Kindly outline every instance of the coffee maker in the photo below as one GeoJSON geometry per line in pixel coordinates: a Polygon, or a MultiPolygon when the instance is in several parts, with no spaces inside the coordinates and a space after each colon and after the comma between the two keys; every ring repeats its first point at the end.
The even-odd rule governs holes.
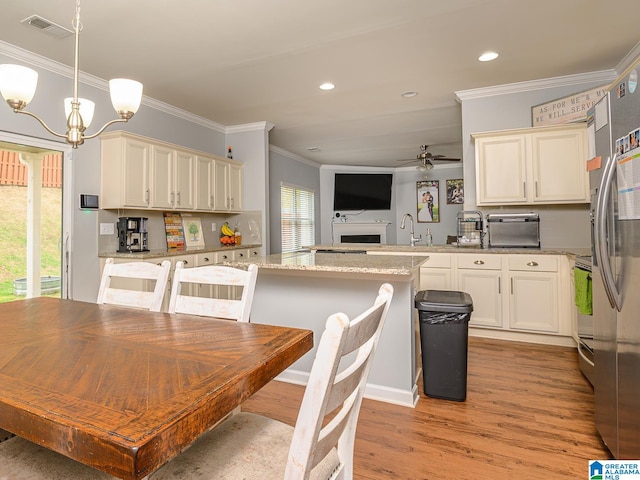
{"type": "Polygon", "coordinates": [[[119,244],[118,251],[123,253],[149,251],[148,246],[148,241],[147,224],[148,218],[144,217],[120,217],[118,220],[118,234],[119,244]]]}

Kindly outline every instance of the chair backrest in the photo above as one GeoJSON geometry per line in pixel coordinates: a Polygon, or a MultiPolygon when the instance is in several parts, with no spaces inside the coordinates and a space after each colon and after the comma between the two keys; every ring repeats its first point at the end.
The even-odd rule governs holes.
{"type": "Polygon", "coordinates": [[[97,300],[97,304],[113,304],[144,309],[156,312],[161,311],[164,295],[166,290],[171,264],[169,260],[165,260],[159,265],[147,262],[114,263],[114,258],[108,258],[105,263],[97,300]],[[138,280],[156,281],[152,292],[141,289],[113,288],[110,283],[114,277],[138,280]]]}
{"type": "Polygon", "coordinates": [[[286,468],[285,479],[307,480],[312,469],[318,464],[336,447],[340,465],[332,477],[351,479],[353,475],[353,456],[356,426],[368,375],[393,294],[393,286],[384,283],[380,288],[374,305],[352,321],[343,313],[334,314],[328,318],[324,332],[320,340],[296,423],[286,468]],[[331,420],[325,423],[325,417],[331,413],[331,420]]]}
{"type": "Polygon", "coordinates": [[[169,313],[182,313],[230,319],[248,323],[257,278],[258,268],[256,264],[249,264],[247,270],[218,265],[189,268],[184,268],[183,262],[177,262],[173,278],[169,309],[169,313]],[[242,287],[242,293],[240,299],[233,298],[213,298],[205,296],[190,296],[182,293],[184,284],[242,287]]]}

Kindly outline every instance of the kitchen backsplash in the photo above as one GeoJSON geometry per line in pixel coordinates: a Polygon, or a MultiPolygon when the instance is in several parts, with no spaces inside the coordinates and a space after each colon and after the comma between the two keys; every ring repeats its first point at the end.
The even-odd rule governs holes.
{"type": "MultiPolygon", "coordinates": [[[[226,221],[233,228],[237,225],[238,229],[242,234],[242,243],[247,244],[262,244],[262,215],[260,211],[247,211],[237,214],[209,214],[200,212],[189,214],[200,219],[206,247],[216,247],[220,246],[219,238],[221,225],[226,221]],[[216,223],[216,231],[212,231],[212,223],[216,223]]],[[[101,223],[112,223],[116,232],[112,235],[98,235],[98,252],[115,252],[118,247],[118,243],[116,223],[119,217],[147,217],[148,241],[149,250],[159,250],[166,249],[166,238],[163,211],[133,210],[99,210],[98,217],[98,230],[101,223]]]]}

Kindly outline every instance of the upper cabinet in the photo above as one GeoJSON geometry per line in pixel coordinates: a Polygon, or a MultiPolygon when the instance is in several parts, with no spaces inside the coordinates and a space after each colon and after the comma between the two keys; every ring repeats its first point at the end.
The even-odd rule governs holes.
{"type": "Polygon", "coordinates": [[[227,160],[215,160],[214,175],[215,180],[214,189],[214,203],[216,211],[238,211],[242,209],[242,170],[240,165],[232,163],[227,160]]]}
{"type": "Polygon", "coordinates": [[[211,154],[205,154],[146,138],[122,132],[112,132],[101,136],[101,207],[106,209],[113,208],[133,208],[208,212],[229,211],[239,211],[242,206],[241,198],[242,190],[242,164],[211,154]]]}
{"type": "Polygon", "coordinates": [[[195,204],[194,200],[195,194],[194,181],[195,177],[196,155],[154,144],[151,148],[150,188],[150,207],[154,208],[188,210],[194,209],[195,204]]]}
{"type": "Polygon", "coordinates": [[[589,187],[586,166],[586,123],[472,134],[475,140],[477,205],[557,204],[589,202],[589,187]]]}

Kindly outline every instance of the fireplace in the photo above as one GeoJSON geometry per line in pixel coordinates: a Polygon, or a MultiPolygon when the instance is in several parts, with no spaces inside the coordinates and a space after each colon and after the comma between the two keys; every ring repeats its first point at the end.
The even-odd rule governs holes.
{"type": "Polygon", "coordinates": [[[361,223],[349,222],[332,223],[333,231],[333,245],[365,244],[376,245],[387,243],[386,234],[386,230],[389,222],[366,222],[361,223]]]}

